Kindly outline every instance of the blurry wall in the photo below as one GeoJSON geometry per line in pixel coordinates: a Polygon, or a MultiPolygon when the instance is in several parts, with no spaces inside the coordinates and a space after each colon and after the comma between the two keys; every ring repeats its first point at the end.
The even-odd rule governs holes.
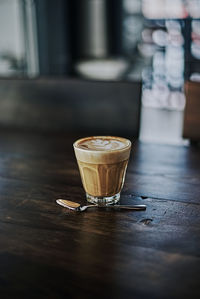
{"type": "Polygon", "coordinates": [[[6,128],[11,128],[52,131],[64,131],[68,133],[89,134],[101,134],[122,135],[126,136],[137,137],[139,133],[140,99],[140,92],[141,88],[140,83],[116,82],[102,82],[62,79],[45,79],[27,80],[21,79],[19,80],[0,80],[0,126],[6,128]]]}

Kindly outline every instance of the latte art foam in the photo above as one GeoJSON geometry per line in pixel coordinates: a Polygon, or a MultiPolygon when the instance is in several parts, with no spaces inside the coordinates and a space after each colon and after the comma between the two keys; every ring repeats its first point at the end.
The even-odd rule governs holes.
{"type": "Polygon", "coordinates": [[[126,145],[125,143],[121,141],[116,139],[102,138],[94,138],[96,139],[91,139],[85,140],[77,145],[79,146],[77,147],[82,148],[88,150],[106,151],[109,150],[119,150],[125,147],[126,147],[126,145]]]}
{"type": "Polygon", "coordinates": [[[84,189],[85,189],[87,196],[87,201],[95,203],[114,203],[119,200],[120,192],[123,186],[126,170],[131,149],[131,141],[125,138],[113,136],[92,136],[88,137],[82,138],[74,142],[73,146],[78,164],[84,189]]]}

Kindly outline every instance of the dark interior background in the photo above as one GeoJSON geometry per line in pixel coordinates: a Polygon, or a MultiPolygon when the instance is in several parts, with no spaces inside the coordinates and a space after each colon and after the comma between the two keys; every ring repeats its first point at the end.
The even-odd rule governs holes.
{"type": "Polygon", "coordinates": [[[122,135],[128,137],[138,137],[139,129],[140,105],[140,86],[138,83],[120,82],[104,82],[86,81],[75,79],[44,79],[30,80],[26,79],[10,80],[0,80],[1,109],[0,110],[0,127],[3,128],[11,127],[25,130],[48,131],[73,133],[83,135],[122,135]],[[133,100],[135,93],[138,97],[133,100]]]}
{"type": "Polygon", "coordinates": [[[35,0],[39,52],[40,70],[40,75],[66,75],[75,76],[74,68],[73,67],[77,60],[82,59],[103,58],[113,56],[123,55],[122,34],[122,0],[97,1],[95,0],[59,0],[55,1],[51,0],[35,0]],[[106,53],[98,55],[89,48],[90,46],[88,42],[94,36],[90,36],[90,31],[89,26],[95,26],[95,21],[91,15],[95,9],[99,9],[103,9],[101,13],[105,16],[101,21],[106,24],[105,31],[101,33],[107,41],[105,52],[106,53]],[[98,1],[102,3],[102,5],[98,5],[98,1]]]}
{"type": "MultiPolygon", "coordinates": [[[[138,138],[140,131],[140,119],[145,120],[154,108],[161,119],[154,126],[150,134],[154,133],[155,129],[161,126],[164,113],[169,124],[177,117],[183,118],[186,100],[184,90],[184,84],[186,80],[200,81],[200,1],[187,0],[183,1],[174,0],[172,6],[169,1],[137,0],[8,0],[0,2],[1,14],[1,28],[5,28],[0,33],[0,124],[4,127],[13,126],[17,128],[65,130],[71,132],[78,130],[84,134],[97,134],[130,135],[138,138]],[[17,39],[14,27],[7,31],[12,21],[11,11],[9,5],[17,10],[19,32],[20,40],[16,43],[21,50],[21,54],[15,54],[15,46],[5,47],[7,40],[17,39]],[[142,114],[143,109],[147,110],[142,114]]],[[[153,122],[148,120],[146,125],[147,129],[153,122]]]]}

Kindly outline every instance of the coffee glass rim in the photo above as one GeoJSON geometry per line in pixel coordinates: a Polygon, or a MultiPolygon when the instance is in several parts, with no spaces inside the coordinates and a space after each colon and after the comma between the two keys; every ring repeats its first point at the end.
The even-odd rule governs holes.
{"type": "Polygon", "coordinates": [[[118,136],[104,135],[100,135],[96,136],[92,136],[84,137],[78,139],[73,143],[73,147],[81,151],[88,152],[99,152],[103,153],[110,152],[116,152],[123,151],[131,147],[132,143],[128,138],[118,136]],[[93,139],[98,138],[109,138],[119,140],[125,140],[129,143],[122,148],[118,149],[111,149],[103,150],[90,149],[86,149],[78,147],[78,144],[83,140],[93,139]]]}

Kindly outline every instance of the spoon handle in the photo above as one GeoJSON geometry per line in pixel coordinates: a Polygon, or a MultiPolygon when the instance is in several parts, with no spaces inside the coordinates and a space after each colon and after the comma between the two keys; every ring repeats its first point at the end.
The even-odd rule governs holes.
{"type": "Polygon", "coordinates": [[[101,208],[102,207],[117,209],[121,209],[136,210],[140,211],[142,210],[146,210],[146,205],[110,205],[106,206],[97,206],[101,208]]]}

